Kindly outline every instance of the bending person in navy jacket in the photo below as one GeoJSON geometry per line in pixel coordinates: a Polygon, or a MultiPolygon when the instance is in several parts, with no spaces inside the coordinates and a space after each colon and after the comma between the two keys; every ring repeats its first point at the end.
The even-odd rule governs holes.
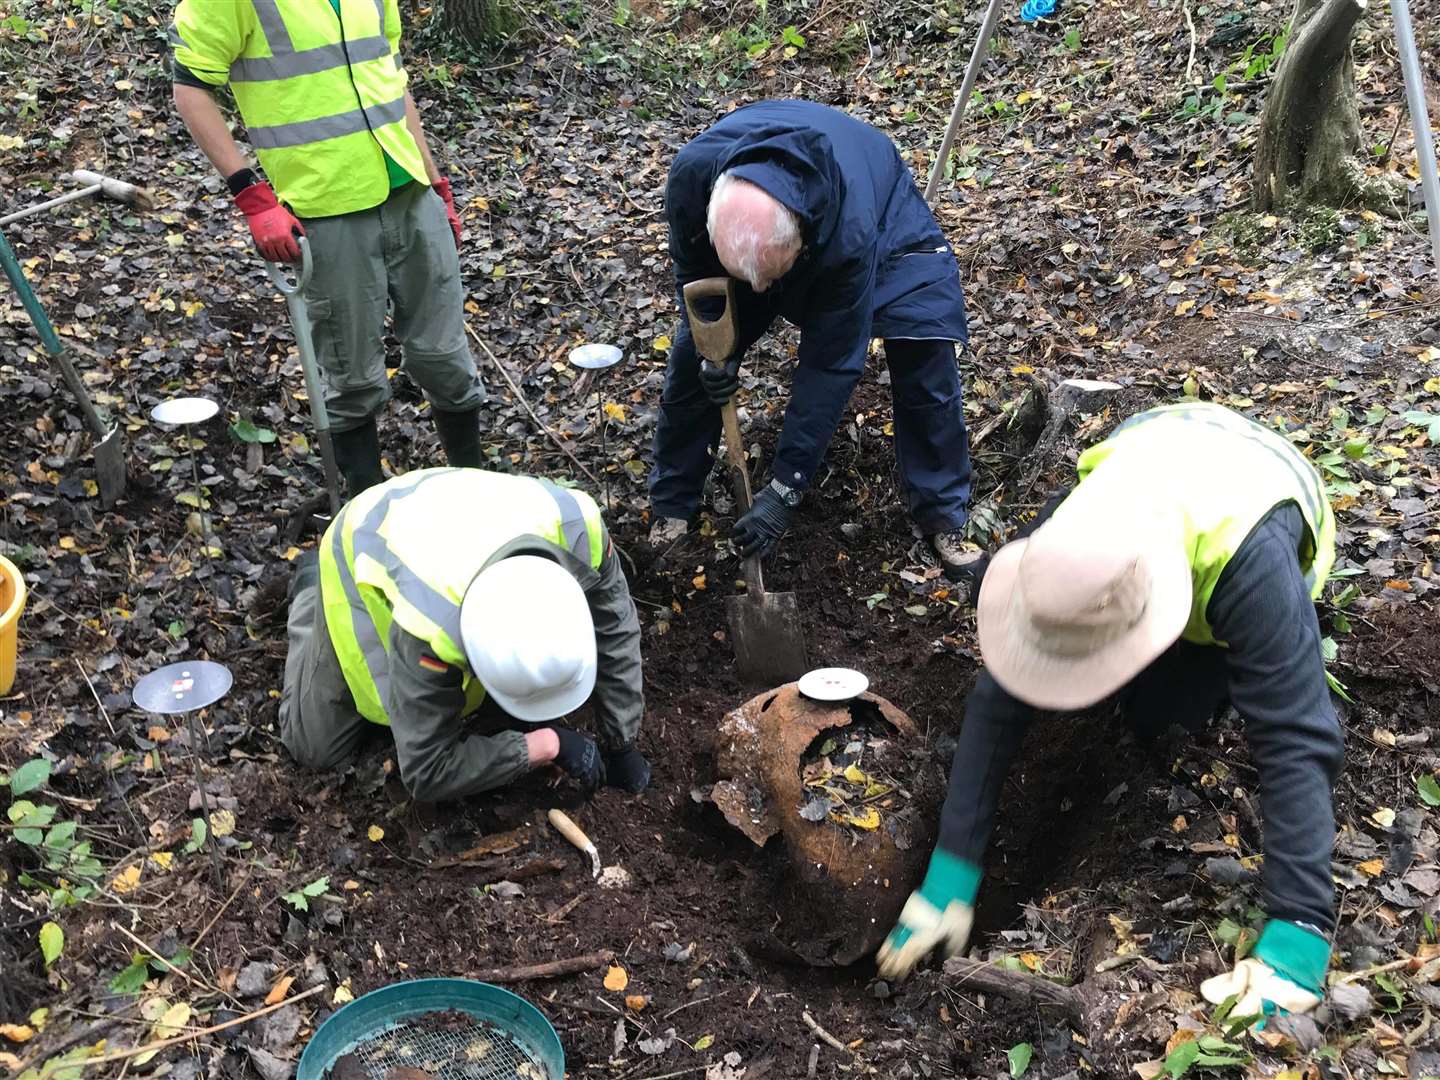
{"type": "Polygon", "coordinates": [[[696,513],[720,431],[719,406],[739,388],[739,361],[779,315],[801,329],[798,364],[769,483],[734,529],[742,554],[768,554],[784,531],[816,471],[864,366],[871,339],[882,338],[891,375],[896,446],[911,515],[953,577],[972,561],[961,536],[970,497],[971,471],[954,346],[968,337],[956,259],[894,146],[886,135],[835,109],[806,101],[772,101],[737,109],[684,147],[671,167],[665,198],[677,291],[692,280],[728,275],[737,279],[739,348],[722,369],[698,360],[682,303],[656,433],[650,489],[655,520],[650,539],[660,545],[679,539],[696,513]]]}

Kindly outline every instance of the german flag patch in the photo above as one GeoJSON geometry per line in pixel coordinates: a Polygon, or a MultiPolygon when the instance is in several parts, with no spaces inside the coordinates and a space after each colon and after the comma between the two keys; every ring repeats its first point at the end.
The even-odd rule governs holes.
{"type": "Polygon", "coordinates": [[[427,654],[422,654],[419,659],[419,665],[423,668],[430,671],[442,673],[450,671],[449,665],[427,654]]]}

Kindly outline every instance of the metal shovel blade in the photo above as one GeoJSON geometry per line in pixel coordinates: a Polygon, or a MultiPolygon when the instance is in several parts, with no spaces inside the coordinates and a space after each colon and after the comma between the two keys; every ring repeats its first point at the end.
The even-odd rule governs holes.
{"type": "Polygon", "coordinates": [[[102,506],[108,509],[125,494],[127,474],[125,455],[126,449],[123,434],[117,425],[111,428],[94,446],[93,451],[97,480],[102,506]]]}
{"type": "Polygon", "coordinates": [[[809,669],[803,628],[796,596],[793,592],[765,592],[753,594],[735,595],[726,598],[726,609],[739,675],[746,681],[766,686],[777,686],[797,679],[809,669]]]}

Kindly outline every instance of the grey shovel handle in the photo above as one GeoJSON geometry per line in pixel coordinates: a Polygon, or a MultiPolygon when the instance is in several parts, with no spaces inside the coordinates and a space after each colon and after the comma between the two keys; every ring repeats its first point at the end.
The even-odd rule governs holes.
{"type": "Polygon", "coordinates": [[[291,282],[279,264],[267,261],[265,265],[267,273],[275,287],[287,298],[301,292],[308,283],[312,273],[313,264],[306,236],[297,237],[301,258],[300,266],[295,282],[291,282]]]}

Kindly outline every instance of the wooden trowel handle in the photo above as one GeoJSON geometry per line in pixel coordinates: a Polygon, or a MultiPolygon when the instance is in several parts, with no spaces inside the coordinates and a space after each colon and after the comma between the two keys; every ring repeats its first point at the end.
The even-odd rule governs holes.
{"type": "Polygon", "coordinates": [[[682,290],[692,339],[701,355],[716,365],[723,364],[734,353],[738,343],[738,335],[734,289],[734,279],[727,277],[711,277],[687,283],[682,290]],[[720,317],[712,321],[704,318],[696,309],[696,301],[712,297],[725,297],[725,307],[720,317]]]}
{"type": "Polygon", "coordinates": [[[582,852],[589,852],[594,850],[594,845],[585,833],[563,812],[557,809],[549,809],[547,817],[551,824],[573,845],[582,852]]]}

